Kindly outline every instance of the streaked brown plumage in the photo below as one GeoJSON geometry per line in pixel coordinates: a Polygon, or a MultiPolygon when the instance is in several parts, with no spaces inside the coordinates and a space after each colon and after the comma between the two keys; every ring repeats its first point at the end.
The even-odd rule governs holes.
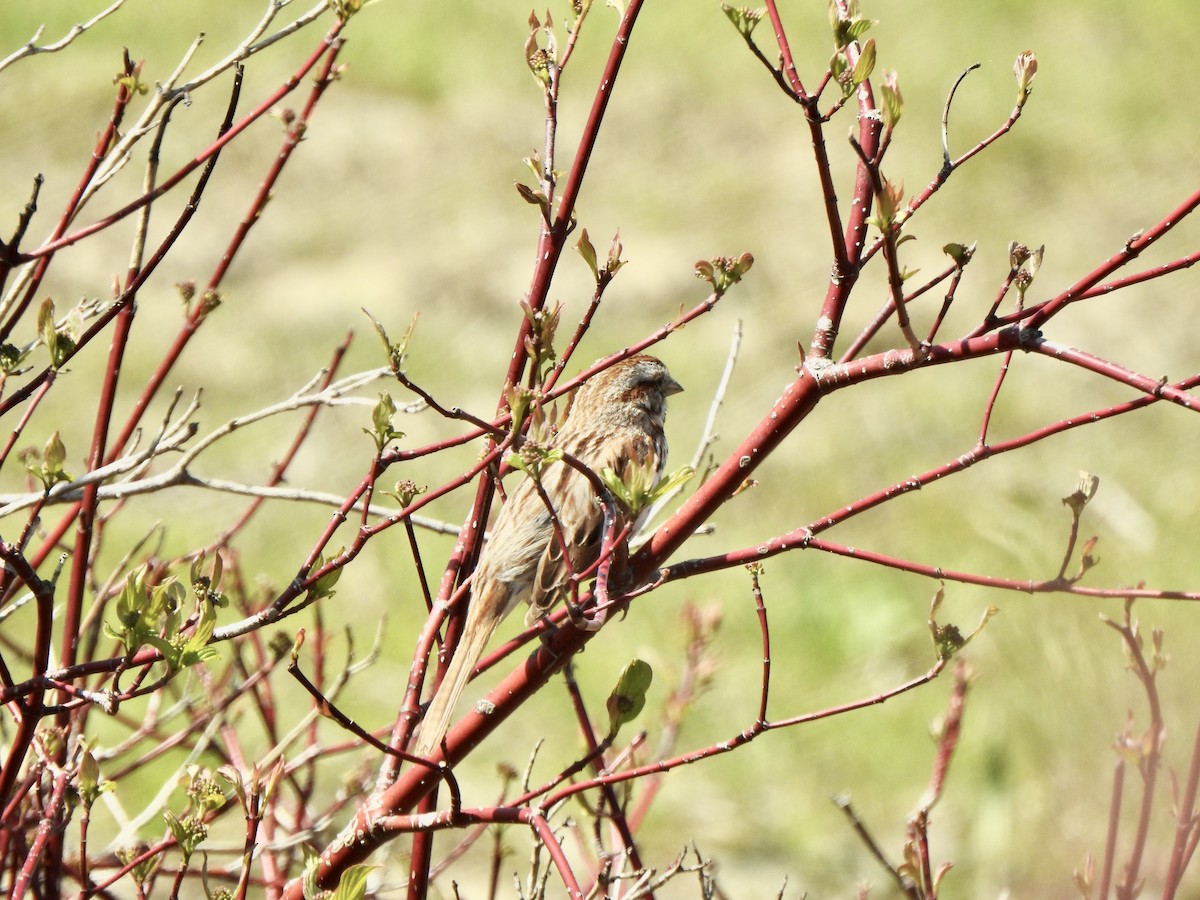
{"type": "MultiPolygon", "coordinates": [[[[474,574],[471,600],[462,636],[444,677],[427,710],[415,753],[429,757],[440,745],[462,691],[498,625],[522,600],[530,604],[529,619],[535,619],[549,609],[563,592],[572,573],[581,572],[598,559],[604,516],[589,480],[567,464],[556,461],[542,471],[540,481],[555,510],[569,556],[565,560],[563,542],[556,538],[552,519],[531,478],[525,477],[512,493],[498,517],[474,574]]],[[[647,355],[635,355],[596,375],[578,389],[567,417],[553,444],[597,473],[608,467],[622,476],[630,465],[652,464],[655,484],[663,473],[667,452],[664,428],[667,396],[683,390],[659,360],[647,355]]]]}

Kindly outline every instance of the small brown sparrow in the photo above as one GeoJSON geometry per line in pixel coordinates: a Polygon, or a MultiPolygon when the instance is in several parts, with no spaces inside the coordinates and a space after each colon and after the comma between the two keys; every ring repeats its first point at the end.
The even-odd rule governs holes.
{"type": "MultiPolygon", "coordinates": [[[[526,477],[514,490],[499,515],[475,571],[470,604],[463,634],[443,679],[427,709],[415,753],[427,757],[439,747],[460,696],[486,646],[500,623],[522,600],[530,604],[529,619],[543,615],[566,590],[571,575],[586,570],[600,555],[604,513],[590,481],[568,464],[557,460],[541,470],[539,483],[554,507],[562,537],[556,536],[553,519],[532,478],[526,477]]],[[[663,474],[667,453],[665,431],[666,397],[683,390],[660,360],[647,355],[635,355],[598,374],[578,388],[567,417],[553,444],[597,473],[607,467],[622,477],[633,467],[650,467],[654,484],[663,474]]],[[[640,523],[631,523],[630,535],[640,523]]]]}

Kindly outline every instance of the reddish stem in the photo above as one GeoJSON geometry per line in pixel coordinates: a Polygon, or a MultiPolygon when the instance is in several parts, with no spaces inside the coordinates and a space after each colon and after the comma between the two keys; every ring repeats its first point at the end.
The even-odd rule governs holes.
{"type": "Polygon", "coordinates": [[[1116,847],[1120,823],[1120,812],[1122,804],[1125,769],[1125,762],[1119,758],[1114,768],[1105,851],[1097,900],[1107,900],[1109,893],[1115,861],[1116,847]]]}
{"type": "Polygon", "coordinates": [[[47,242],[37,249],[21,256],[22,262],[44,257],[107,228],[154,201],[174,188],[260,118],[270,113],[285,96],[293,91],[326,53],[335,52],[339,43],[337,37],[345,22],[339,18],[299,70],[269,97],[216,141],[155,188],[102,219],[75,232],[47,242]]]}
{"type": "Polygon", "coordinates": [[[1183,794],[1178,802],[1176,831],[1166,875],[1164,879],[1164,900],[1175,897],[1181,882],[1187,859],[1187,849],[1197,831],[1197,817],[1196,804],[1198,788],[1200,784],[1200,725],[1197,730],[1193,744],[1191,761],[1183,794]]]}
{"type": "Polygon", "coordinates": [[[64,769],[55,774],[51,793],[47,800],[47,805],[20,871],[12,887],[11,900],[21,900],[34,882],[35,873],[41,872],[45,881],[35,889],[35,896],[58,896],[62,871],[61,866],[56,868],[42,867],[42,859],[62,824],[67,792],[71,782],[71,771],[64,769]]]}
{"type": "MultiPolygon", "coordinates": [[[[141,63],[135,66],[126,51],[123,58],[122,79],[118,79],[118,88],[113,110],[106,127],[98,136],[93,148],[91,158],[52,235],[52,241],[61,237],[78,212],[80,203],[100,164],[105,157],[121,123],[128,105],[133,96],[129,79],[137,77],[141,63]]],[[[40,259],[22,299],[12,311],[8,319],[0,328],[0,342],[6,341],[27,310],[41,283],[52,259],[52,255],[46,255],[40,259]]],[[[26,261],[14,241],[6,256],[6,265],[19,264],[26,261]]]]}
{"type": "Polygon", "coordinates": [[[1197,190],[1157,224],[1127,241],[1122,250],[1112,256],[1065,291],[1040,305],[1026,320],[1027,327],[1038,328],[1067,306],[1087,296],[1089,291],[1117,270],[1136,258],[1158,240],[1169,232],[1200,205],[1200,190],[1197,190]]]}

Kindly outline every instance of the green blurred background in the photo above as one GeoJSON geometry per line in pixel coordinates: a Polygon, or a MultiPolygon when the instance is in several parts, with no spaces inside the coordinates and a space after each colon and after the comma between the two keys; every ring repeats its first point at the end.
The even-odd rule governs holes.
{"type": "MultiPolygon", "coordinates": [[[[444,402],[485,414],[493,407],[532,266],[538,221],[511,186],[543,139],[541,98],[520,57],[530,10],[518,2],[382,0],[349,23],[343,77],[320,104],[306,138],[225,285],[226,300],[171,382],[206,391],[201,430],[288,395],[321,366],[345,331],[358,332],[346,371],[383,362],[360,306],[398,332],[421,312],[408,371],[444,402]]],[[[939,119],[947,90],[964,67],[983,64],[961,87],[951,117],[951,150],[962,152],[1006,119],[1016,94],[1010,67],[1018,52],[1033,48],[1041,64],[1032,98],[1016,131],[959,172],[911,224],[905,263],[929,275],[944,266],[943,243],[979,243],[943,338],[970,330],[1003,280],[1009,240],[1047,247],[1033,302],[1069,285],[1196,189],[1198,158],[1190,93],[1199,73],[1200,16],[1184,2],[866,2],[882,67],[897,70],[906,110],[885,171],[915,193],[940,167],[939,119]]],[[[737,319],[746,331],[737,370],[720,417],[718,455],[727,454],[793,375],[797,342],[807,345],[830,268],[806,127],[712,1],[647,0],[579,204],[580,221],[601,249],[619,227],[628,260],[577,360],[586,361],[638,339],[702,297],[691,263],[719,253],[754,252],[754,271],[716,310],[658,348],[687,392],[674,400],[669,431],[676,465],[690,458],[737,319]]],[[[946,797],[933,813],[933,856],[956,863],[943,888],[947,897],[1071,896],[1071,872],[1103,847],[1113,739],[1130,709],[1145,712],[1115,635],[1097,615],[1120,616],[1119,602],[995,593],[951,583],[941,617],[971,628],[988,603],[1003,610],[968,651],[977,675],[946,797]]],[[[951,568],[1036,580],[1056,574],[1070,519],[1060,503],[1084,469],[1102,477],[1084,524],[1102,561],[1088,584],[1195,588],[1196,422],[1181,410],[1163,407],[1058,437],[903,498],[828,534],[830,539],[951,568]]],[[[875,708],[765,737],[736,753],[672,773],[647,824],[650,862],[662,866],[693,838],[730,896],[800,896],[849,897],[860,882],[889,897],[889,883],[829,799],[845,790],[894,860],[934,756],[928,725],[945,710],[949,679],[875,708]]],[[[971,449],[998,360],[879,381],[831,396],[757,476],[762,486],[728,506],[688,556],[751,545],[971,449]]],[[[164,79],[197,33],[207,34],[192,71],[221,57],[262,13],[257,2],[159,3],[132,1],[62,54],[26,60],[0,75],[0,188],[11,224],[37,171],[48,177],[31,235],[47,233],[107,116],[121,47],[145,62],[144,81],[164,79]]],[[[770,560],[763,581],[774,638],[772,714],[778,718],[881,693],[932,664],[925,618],[935,583],[809,552],[770,560]]],[[[725,741],[750,723],[758,696],[759,642],[747,577],[738,571],[670,586],[642,602],[589,646],[576,668],[597,713],[616,672],[635,654],[655,666],[658,705],[680,671],[682,603],[719,606],[718,675],[685,724],[679,750],[725,741]]],[[[227,151],[193,226],[142,296],[125,403],[181,319],[174,282],[206,278],[280,141],[279,123],[265,120],[227,151]]],[[[1188,272],[1070,309],[1046,333],[1152,376],[1182,377],[1195,369],[1195,274],[1188,272]]],[[[342,581],[326,616],[355,626],[362,646],[386,612],[386,657],[345,703],[365,726],[388,722],[418,619],[401,535],[378,538],[342,581]]],[[[1040,358],[1017,358],[993,423],[993,440],[1131,397],[1129,391],[1040,358]]],[[[1183,769],[1195,720],[1197,618],[1188,604],[1142,602],[1135,613],[1167,630],[1168,765],[1183,769]]],[[[370,463],[367,407],[331,411],[290,474],[289,483],[345,493],[370,463]]],[[[258,519],[241,546],[247,574],[269,590],[289,579],[329,514],[322,508],[279,507],[258,519]]],[[[164,552],[182,552],[211,539],[243,504],[183,490],[130,503],[127,539],[168,518],[164,552]]],[[[64,309],[81,296],[106,297],[128,254],[129,225],[63,254],[42,291],[64,309]]],[[[598,5],[565,78],[558,168],[567,169],[617,18],[598,5]]],[[[474,803],[490,799],[495,762],[524,763],[529,737],[565,715],[564,693],[555,686],[493,739],[470,769],[474,803]]],[[[95,346],[30,430],[31,444],[58,426],[79,461],[92,425],[78,404],[105,350],[95,346]]],[[[256,481],[291,438],[277,424],[238,435],[204,459],[205,474],[256,481]]],[[[0,56],[23,43],[42,21],[50,39],[103,4],[10,2],[0,5],[0,56]]],[[[802,79],[814,85],[832,52],[824,2],[793,0],[782,5],[802,79]]],[[[165,148],[164,172],[201,149],[224,110],[227,76],[180,109],[165,148]]],[[[290,75],[318,38],[315,29],[248,61],[244,108],[290,75]]],[[[569,323],[590,294],[585,266],[567,257],[552,291],[569,323]]],[[[878,271],[861,283],[842,335],[852,337],[884,298],[878,271]]],[[[1170,803],[1162,796],[1147,859],[1152,894],[1170,843],[1170,803]]],[[[1196,247],[1197,225],[1186,222],[1137,266],[1170,260],[1196,247]]],[[[853,159],[842,139],[854,122],[845,114],[827,129],[845,201],[853,159]]],[[[474,449],[396,476],[433,484],[470,464],[474,449]]],[[[413,444],[456,431],[427,412],[399,424],[413,444]]],[[[107,212],[141,177],[136,161],[88,214],[107,212]]],[[[435,505],[432,513],[457,524],[469,503],[461,492],[435,505]]],[[[435,571],[451,540],[426,537],[422,547],[435,571]]],[[[525,836],[512,834],[512,869],[525,866],[525,836]]],[[[540,763],[548,775],[573,747],[569,740],[540,763]]],[[[693,896],[691,882],[661,896],[693,896]]],[[[110,537],[110,566],[125,547],[110,537]]],[[[22,489],[11,471],[1,489],[22,489]]]]}

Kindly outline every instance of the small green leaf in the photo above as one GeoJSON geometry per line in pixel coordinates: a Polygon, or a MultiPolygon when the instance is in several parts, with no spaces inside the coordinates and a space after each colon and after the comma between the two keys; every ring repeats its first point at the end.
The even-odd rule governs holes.
{"type": "Polygon", "coordinates": [[[549,220],[549,200],[546,194],[543,190],[532,188],[520,182],[513,182],[519,194],[527,203],[537,206],[545,219],[549,220]]]}
{"type": "Polygon", "coordinates": [[[372,429],[363,429],[375,442],[377,451],[381,453],[392,440],[403,438],[404,434],[394,429],[392,421],[398,407],[387,391],[379,393],[379,398],[372,411],[372,429]]]}
{"type": "Polygon", "coordinates": [[[691,479],[695,474],[694,468],[690,466],[683,466],[662,478],[649,494],[649,501],[653,503],[670,493],[691,479]]]}
{"type": "Polygon", "coordinates": [[[751,9],[746,7],[734,7],[722,2],[722,9],[726,16],[744,38],[749,39],[753,31],[768,11],[764,8],[751,9]]]}
{"type": "Polygon", "coordinates": [[[377,433],[391,433],[391,421],[396,411],[395,403],[388,392],[381,392],[372,416],[373,424],[377,433]]]}
{"type": "Polygon", "coordinates": [[[860,38],[875,24],[875,20],[864,18],[859,13],[858,3],[854,2],[847,3],[844,17],[835,0],[829,0],[829,19],[835,43],[838,48],[843,48],[860,38]]]}
{"type": "Polygon", "coordinates": [[[183,584],[176,578],[170,577],[152,589],[152,608],[166,615],[167,621],[167,633],[172,634],[176,632],[182,619],[183,611],[189,595],[183,584]]]}
{"type": "Polygon", "coordinates": [[[526,62],[534,78],[544,87],[549,87],[553,73],[558,68],[557,43],[550,14],[547,10],[544,24],[539,21],[535,13],[531,12],[529,20],[530,32],[524,46],[526,62]],[[543,34],[545,46],[539,46],[538,39],[539,29],[543,34]]]}
{"type": "Polygon", "coordinates": [[[514,182],[514,185],[521,197],[529,204],[543,206],[546,202],[546,195],[542,192],[531,187],[521,182],[514,182]]]}
{"type": "Polygon", "coordinates": [[[846,88],[850,87],[849,80],[847,74],[849,67],[848,59],[843,49],[839,49],[831,56],[829,64],[829,70],[831,78],[835,83],[846,88]]]}
{"type": "Polygon", "coordinates": [[[48,440],[45,446],[43,454],[43,460],[48,472],[62,476],[62,468],[66,458],[66,450],[59,432],[55,431],[48,440]]]}
{"type": "Polygon", "coordinates": [[[847,21],[845,32],[849,42],[856,41],[864,35],[877,21],[860,17],[855,17],[847,21]]]}
{"type": "Polygon", "coordinates": [[[1040,245],[1031,255],[1027,266],[1031,280],[1036,276],[1043,262],[1045,250],[1045,245],[1040,245]]]}
{"type": "Polygon", "coordinates": [[[1018,55],[1015,61],[1013,70],[1018,86],[1017,108],[1022,108],[1032,90],[1032,83],[1037,73],[1038,67],[1036,56],[1032,51],[1024,51],[1018,55]]]}
{"type": "Polygon", "coordinates": [[[574,246],[577,251],[582,257],[593,275],[593,279],[598,282],[600,277],[598,265],[598,260],[595,248],[591,242],[586,228],[581,230],[580,237],[574,246]]]}
{"type": "Polygon", "coordinates": [[[114,853],[123,865],[131,865],[135,860],[145,856],[141,861],[133,865],[129,873],[134,882],[139,888],[143,887],[148,880],[157,870],[162,863],[163,855],[159,853],[147,853],[149,848],[142,842],[131,847],[118,848],[114,853]]]}
{"type": "Polygon", "coordinates": [[[23,453],[28,473],[40,481],[47,492],[57,483],[71,480],[71,475],[62,468],[66,458],[66,449],[57,430],[51,436],[40,453],[32,448],[23,453]]]}
{"type": "Polygon", "coordinates": [[[328,900],[362,900],[366,895],[367,882],[370,871],[377,867],[364,864],[349,866],[341,875],[337,888],[328,900]]]}
{"type": "MultiPolygon", "coordinates": [[[[248,812],[249,808],[248,800],[250,795],[247,789],[246,783],[239,769],[232,765],[224,765],[216,770],[216,775],[229,784],[243,809],[248,812]]],[[[251,790],[255,790],[257,786],[259,773],[257,764],[253,765],[251,776],[251,790]]]]}
{"type": "Polygon", "coordinates": [[[959,243],[948,243],[942,247],[943,252],[952,258],[958,268],[964,268],[970,261],[976,249],[976,244],[966,245],[959,243]]]}
{"type": "Polygon", "coordinates": [[[40,304],[37,319],[37,328],[42,341],[49,347],[52,343],[56,335],[55,322],[55,307],[52,299],[48,297],[40,304]]]}
{"type": "Polygon", "coordinates": [[[884,177],[881,191],[877,197],[879,216],[884,226],[879,230],[883,231],[895,224],[899,213],[904,203],[905,196],[902,182],[894,182],[884,177]]]}
{"type": "Polygon", "coordinates": [[[723,294],[731,287],[739,282],[743,276],[753,266],[754,258],[751,253],[744,253],[737,257],[721,256],[699,261],[694,266],[697,277],[710,283],[716,293],[723,294]]]}
{"type": "Polygon", "coordinates": [[[401,372],[406,354],[417,323],[418,314],[414,314],[410,321],[402,338],[398,343],[391,342],[384,327],[365,307],[363,311],[371,321],[384,346],[387,355],[389,368],[395,373],[401,372]]]}
{"type": "Polygon", "coordinates": [[[562,461],[563,451],[559,449],[547,449],[536,445],[531,442],[526,442],[518,452],[510,454],[506,461],[508,465],[536,479],[540,477],[541,471],[550,465],[562,461]]]}
{"type": "Polygon", "coordinates": [[[90,749],[85,749],[81,757],[78,775],[78,783],[81,792],[94,790],[99,785],[99,773],[98,764],[90,749]]]}
{"type": "Polygon", "coordinates": [[[192,634],[185,642],[179,655],[180,668],[190,667],[218,656],[218,652],[215,648],[208,646],[215,628],[216,618],[216,607],[212,604],[202,600],[199,609],[199,617],[192,634]]]}
{"type": "Polygon", "coordinates": [[[1097,494],[1100,478],[1087,472],[1082,471],[1079,473],[1080,479],[1078,485],[1073,493],[1062,499],[1063,504],[1071,508],[1073,514],[1076,518],[1081,514],[1084,508],[1097,494]]]}
{"type": "Polygon", "coordinates": [[[47,348],[50,358],[51,367],[59,369],[75,349],[75,342],[66,331],[59,331],[56,326],[55,307],[52,299],[46,298],[40,306],[37,321],[39,336],[47,348]]]}
{"type": "Polygon", "coordinates": [[[684,483],[695,474],[691,466],[684,466],[655,483],[654,479],[656,474],[654,464],[649,459],[640,464],[632,462],[627,463],[623,474],[619,474],[609,467],[602,468],[599,475],[613,495],[635,516],[684,483]]]}
{"type": "Polygon", "coordinates": [[[355,14],[360,11],[364,4],[364,0],[332,0],[337,17],[343,21],[347,21],[355,14]]]}
{"type": "Polygon", "coordinates": [[[201,816],[209,812],[219,809],[226,803],[227,799],[221,786],[209,772],[197,768],[193,768],[190,782],[186,792],[201,816]]]}
{"type": "Polygon", "coordinates": [[[144,578],[146,570],[144,566],[128,575],[117,601],[116,610],[118,620],[125,629],[131,628],[136,625],[141,616],[142,606],[142,599],[145,594],[144,578]]]}
{"type": "Polygon", "coordinates": [[[863,46],[851,76],[851,82],[856,86],[861,84],[867,80],[873,72],[876,62],[876,45],[874,39],[868,39],[863,46]]]}
{"type": "Polygon", "coordinates": [[[528,414],[534,396],[533,392],[522,386],[512,384],[506,392],[505,398],[511,414],[511,428],[515,435],[523,429],[525,419],[528,414]]]}
{"type": "Polygon", "coordinates": [[[169,811],[165,811],[164,815],[169,829],[176,840],[185,859],[190,858],[196,848],[208,837],[208,827],[198,816],[187,816],[181,820],[177,818],[169,811]]]}
{"type": "Polygon", "coordinates": [[[78,773],[78,789],[80,800],[86,809],[90,809],[100,794],[115,790],[115,784],[110,781],[101,781],[98,764],[90,748],[85,746],[82,753],[78,773]]]}
{"type": "Polygon", "coordinates": [[[320,888],[317,878],[320,865],[320,856],[310,844],[304,842],[301,846],[301,851],[304,859],[302,875],[302,889],[305,900],[314,900],[323,894],[320,888]]]}
{"type": "Polygon", "coordinates": [[[614,737],[623,725],[635,719],[645,706],[646,695],[652,683],[653,675],[651,666],[643,660],[635,659],[629,662],[619,677],[616,684],[607,701],[607,708],[610,719],[610,735],[614,737]]]}
{"type": "Polygon", "coordinates": [[[331,570],[318,578],[313,587],[313,592],[320,597],[325,597],[332,596],[334,592],[333,589],[339,580],[345,568],[340,566],[331,570]]]}
{"type": "Polygon", "coordinates": [[[428,485],[421,486],[409,478],[396,483],[392,491],[384,491],[384,495],[394,497],[403,508],[409,506],[416,497],[427,492],[428,485]]]}
{"type": "Polygon", "coordinates": [[[898,83],[898,76],[894,70],[885,70],[883,78],[880,84],[880,92],[882,100],[881,106],[885,128],[890,131],[896,126],[903,113],[903,100],[898,83]]]}
{"type": "Polygon", "coordinates": [[[145,95],[149,89],[148,85],[140,81],[136,75],[126,75],[122,73],[114,77],[113,84],[125,87],[131,94],[145,95]]]}
{"type": "Polygon", "coordinates": [[[620,239],[620,230],[618,229],[614,234],[611,242],[604,269],[604,273],[611,280],[620,268],[627,264],[627,261],[620,258],[623,250],[623,246],[620,239]]]}
{"type": "Polygon", "coordinates": [[[633,510],[633,498],[630,490],[622,478],[611,467],[604,467],[599,474],[609,491],[628,509],[633,510]]]}

